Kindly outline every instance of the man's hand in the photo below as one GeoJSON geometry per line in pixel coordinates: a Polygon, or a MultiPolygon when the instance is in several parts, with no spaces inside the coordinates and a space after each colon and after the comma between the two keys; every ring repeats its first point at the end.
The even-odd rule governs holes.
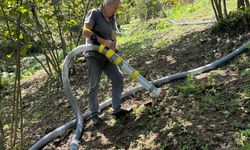
{"type": "Polygon", "coordinates": [[[114,50],[116,49],[116,42],[114,41],[112,41],[111,46],[110,48],[114,50]]]}
{"type": "Polygon", "coordinates": [[[105,40],[99,37],[97,39],[99,43],[103,44],[105,47],[115,50],[116,46],[116,42],[111,40],[105,40]]]}

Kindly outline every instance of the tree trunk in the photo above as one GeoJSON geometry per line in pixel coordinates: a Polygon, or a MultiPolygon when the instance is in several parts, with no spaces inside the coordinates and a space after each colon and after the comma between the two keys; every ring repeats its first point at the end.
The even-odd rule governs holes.
{"type": "Polygon", "coordinates": [[[215,6],[214,0],[211,0],[211,2],[215,15],[217,21],[220,20],[218,15],[217,10],[215,6]]]}
{"type": "MultiPolygon", "coordinates": [[[[16,49],[14,52],[15,62],[16,66],[15,77],[14,90],[13,95],[14,93],[12,104],[12,113],[11,130],[10,141],[11,139],[10,145],[11,149],[14,149],[16,145],[18,137],[18,131],[20,134],[20,147],[17,148],[22,149],[23,145],[23,118],[22,111],[21,88],[20,83],[21,77],[20,52],[21,48],[20,39],[21,16],[21,12],[19,12],[17,17],[16,23],[17,21],[16,27],[17,25],[16,29],[15,33],[16,33],[15,37],[17,40],[16,45],[16,49]],[[18,125],[20,122],[20,128],[17,127],[19,127],[18,125]]],[[[22,0],[17,0],[18,8],[22,6],[22,0]]]]}
{"type": "Polygon", "coordinates": [[[43,54],[45,55],[46,63],[46,64],[51,75],[53,74],[52,70],[50,66],[51,63],[49,62],[51,61],[45,50],[43,50],[43,54]]]}
{"type": "Polygon", "coordinates": [[[227,11],[226,0],[223,0],[224,15],[227,16],[228,15],[227,11]]]}
{"type": "Polygon", "coordinates": [[[48,71],[44,65],[41,60],[39,60],[34,54],[33,56],[38,63],[40,64],[47,74],[49,76],[51,76],[50,72],[48,71]]]}
{"type": "MultiPolygon", "coordinates": [[[[63,54],[64,58],[65,58],[67,54],[66,53],[66,44],[65,40],[63,36],[61,24],[58,19],[56,19],[57,21],[59,33],[60,38],[63,51],[63,54]]],[[[55,6],[54,5],[54,10],[57,10],[57,8],[59,12],[61,12],[60,8],[55,6]]],[[[57,16],[57,13],[56,14],[57,16]]]]}
{"type": "Polygon", "coordinates": [[[5,138],[4,134],[3,125],[1,119],[1,115],[0,118],[0,148],[1,150],[5,150],[5,138]]]}
{"type": "MultiPolygon", "coordinates": [[[[46,59],[47,63],[51,63],[46,65],[50,66],[49,65],[51,64],[53,68],[56,72],[58,75],[59,77],[61,73],[60,65],[56,58],[56,57],[53,51],[50,48],[52,47],[48,47],[47,50],[48,51],[51,58],[49,58],[47,53],[45,51],[44,54],[47,54],[46,59]]],[[[35,20],[36,25],[41,28],[43,28],[43,27],[40,22],[38,18],[38,17],[35,6],[33,6],[31,10],[33,16],[35,20]]],[[[38,33],[40,38],[45,40],[46,44],[49,46],[52,44],[50,43],[45,35],[46,35],[43,30],[39,31],[42,33],[38,33]]],[[[52,48],[54,47],[53,45],[52,48]]],[[[45,22],[46,24],[46,21],[45,22]]]]}
{"type": "Polygon", "coordinates": [[[226,17],[228,13],[227,12],[226,0],[223,0],[223,11],[222,8],[222,1],[220,0],[211,0],[211,2],[215,15],[215,16],[217,20],[218,21],[223,19],[225,15],[226,17]]]}
{"type": "MultiPolygon", "coordinates": [[[[82,21],[81,26],[82,26],[86,17],[87,13],[90,3],[91,0],[88,0],[88,1],[85,11],[84,17],[82,21]]],[[[80,45],[79,44],[80,39],[82,36],[82,29],[81,29],[78,35],[78,38],[76,42],[76,46],[80,45]]]]}
{"type": "MultiPolygon", "coordinates": [[[[20,136],[20,147],[18,148],[22,149],[23,147],[23,116],[21,93],[21,67],[20,52],[21,48],[20,39],[20,35],[21,17],[21,12],[19,12],[17,20],[17,27],[16,31],[17,35],[17,41],[16,58],[16,75],[17,79],[16,102],[17,103],[16,112],[17,113],[19,117],[16,118],[16,129],[18,129],[18,124],[20,121],[20,128],[19,126],[20,136]]],[[[20,4],[19,2],[20,8],[22,5],[22,0],[20,0],[20,4]]],[[[16,132],[18,132],[17,130],[16,132]]]]}
{"type": "Polygon", "coordinates": [[[63,37],[61,24],[60,24],[58,20],[57,19],[58,27],[60,28],[58,28],[61,41],[63,52],[63,54],[64,58],[65,58],[67,54],[66,51],[66,43],[63,37]]]}
{"type": "Polygon", "coordinates": [[[237,4],[237,8],[240,9],[244,9],[245,6],[244,1],[245,0],[238,0],[237,4]]]}
{"type": "MultiPolygon", "coordinates": [[[[14,94],[14,97],[12,101],[12,116],[11,120],[10,133],[10,146],[12,149],[13,145],[15,145],[13,140],[14,134],[14,124],[16,116],[15,111],[16,102],[15,99],[16,94],[14,94]]],[[[9,33],[10,33],[11,33],[10,24],[9,26],[8,17],[6,15],[4,10],[2,4],[0,4],[2,12],[3,12],[4,19],[6,20],[6,25],[9,33]]],[[[9,34],[10,40],[11,38],[11,41],[14,45],[15,48],[15,41],[14,41],[12,36],[13,35],[9,34]]],[[[17,81],[16,83],[16,77],[14,83],[14,93],[16,93],[16,85],[17,81]]]]}
{"type": "Polygon", "coordinates": [[[245,0],[246,7],[250,7],[250,5],[249,0],[245,0]]]}
{"type": "Polygon", "coordinates": [[[221,7],[221,0],[214,0],[215,6],[216,7],[219,19],[219,20],[223,19],[223,15],[221,7]]]}
{"type": "MultiPolygon", "coordinates": [[[[56,45],[54,44],[56,43],[54,39],[52,34],[49,34],[49,36],[53,44],[50,44],[53,46],[51,46],[47,49],[52,48],[52,50],[51,50],[54,56],[53,57],[53,58],[57,64],[57,66],[60,66],[59,61],[59,59],[56,45]],[[56,50],[56,55],[54,54],[54,50],[56,50]]],[[[45,18],[41,16],[41,17],[44,21],[46,27],[48,31],[52,33],[51,29],[48,24],[46,19],[45,18]]],[[[59,25],[60,30],[61,29],[61,25],[59,25]]],[[[39,12],[41,13],[40,10],[39,12]]]]}

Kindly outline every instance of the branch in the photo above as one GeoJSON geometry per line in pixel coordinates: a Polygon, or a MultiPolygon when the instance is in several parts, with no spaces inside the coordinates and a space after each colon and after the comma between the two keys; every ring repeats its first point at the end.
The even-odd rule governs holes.
{"type": "MultiPolygon", "coordinates": [[[[90,3],[91,0],[88,0],[88,1],[85,11],[84,17],[80,25],[82,26],[86,17],[87,13],[90,3]]],[[[82,35],[82,29],[81,29],[78,35],[78,40],[77,38],[76,46],[80,45],[79,44],[80,39],[82,35]]]]}

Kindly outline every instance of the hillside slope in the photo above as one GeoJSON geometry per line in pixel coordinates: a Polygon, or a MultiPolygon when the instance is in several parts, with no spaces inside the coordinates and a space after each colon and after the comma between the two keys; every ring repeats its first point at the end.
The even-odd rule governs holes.
{"type": "MultiPolygon", "coordinates": [[[[162,91],[161,96],[157,98],[153,97],[146,91],[139,92],[123,100],[123,107],[135,109],[130,115],[118,121],[112,118],[110,107],[100,113],[103,121],[100,126],[94,128],[89,120],[86,120],[84,131],[80,144],[80,149],[180,149],[184,150],[195,149],[234,149],[249,148],[250,112],[250,52],[246,51],[231,61],[212,71],[189,77],[185,79],[157,86],[162,91]]],[[[130,24],[122,27],[124,36],[118,37],[120,53],[130,65],[137,69],[146,79],[153,80],[180,72],[199,67],[214,61],[228,54],[250,39],[249,29],[241,28],[226,28],[222,30],[214,30],[213,25],[174,26],[168,23],[166,19],[153,19],[144,22],[136,20],[130,24]]],[[[71,108],[63,92],[62,85],[54,79],[48,79],[43,72],[38,72],[22,84],[22,92],[24,103],[26,147],[29,147],[46,134],[74,118],[71,108]]],[[[87,110],[87,82],[86,63],[84,57],[79,57],[71,67],[71,83],[74,93],[83,112],[87,110]]],[[[47,144],[43,149],[67,149],[71,140],[73,129],[47,144]]],[[[104,101],[110,97],[110,83],[106,76],[103,76],[100,86],[98,101],[104,101]]],[[[125,74],[125,91],[138,84],[125,74]]],[[[4,90],[5,100],[12,94],[8,91],[4,90]]],[[[10,106],[10,101],[5,105],[10,106]]]]}
{"type": "MultiPolygon", "coordinates": [[[[162,95],[158,98],[151,97],[147,91],[140,92],[124,100],[123,106],[129,108],[134,108],[133,113],[122,120],[117,121],[112,118],[111,113],[111,107],[101,113],[102,123],[99,127],[93,128],[91,122],[86,121],[85,130],[80,145],[80,149],[115,149],[119,148],[126,149],[158,149],[162,148],[167,149],[238,149],[242,146],[249,146],[245,143],[249,137],[248,132],[250,128],[249,105],[250,90],[249,81],[249,65],[250,53],[248,51],[226,64],[215,70],[182,80],[159,86],[162,91],[162,95]]],[[[127,59],[131,65],[140,71],[143,76],[150,80],[195,68],[207,64],[228,54],[240,46],[250,38],[249,32],[237,33],[230,35],[226,33],[213,33],[209,26],[190,26],[188,27],[176,27],[176,30],[171,30],[162,34],[162,38],[165,39],[172,35],[180,35],[158,48],[148,46],[137,49],[136,56],[132,53],[127,53],[127,59]]],[[[53,114],[48,114],[33,130],[39,131],[41,136],[51,130],[65,121],[73,117],[69,112],[70,108],[62,92],[57,91],[54,95],[54,99],[46,111],[51,110],[53,114]]],[[[86,72],[81,71],[87,66],[80,61],[75,64],[75,74],[72,74],[72,83],[81,107],[85,111],[87,106],[86,97],[86,72]],[[79,80],[85,83],[78,83],[79,80]]],[[[70,141],[72,130],[47,145],[44,149],[64,149],[68,147],[70,141]]],[[[102,82],[100,91],[106,90],[99,93],[99,100],[104,100],[108,98],[110,94],[110,86],[105,76],[102,82]]],[[[125,89],[128,89],[137,84],[126,77],[126,81],[125,89]]],[[[124,44],[122,48],[127,48],[124,44]]]]}

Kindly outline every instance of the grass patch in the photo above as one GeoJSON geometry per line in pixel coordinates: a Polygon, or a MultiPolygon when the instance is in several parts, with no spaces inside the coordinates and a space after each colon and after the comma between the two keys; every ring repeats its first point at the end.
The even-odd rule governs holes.
{"type": "Polygon", "coordinates": [[[250,138],[250,124],[248,124],[247,129],[236,132],[234,134],[235,141],[237,144],[238,145],[242,147],[242,150],[246,150],[250,148],[250,142],[249,144],[250,138]]]}
{"type": "MultiPolygon", "coordinates": [[[[215,19],[214,13],[212,7],[211,2],[207,0],[196,0],[196,2],[192,4],[185,5],[181,5],[177,7],[172,8],[172,9],[166,11],[167,17],[169,19],[173,19],[176,21],[195,21],[206,20],[215,19]],[[199,18],[199,20],[196,19],[199,18]]],[[[228,12],[237,10],[236,5],[237,7],[237,2],[234,0],[227,0],[227,6],[228,12]]]]}

